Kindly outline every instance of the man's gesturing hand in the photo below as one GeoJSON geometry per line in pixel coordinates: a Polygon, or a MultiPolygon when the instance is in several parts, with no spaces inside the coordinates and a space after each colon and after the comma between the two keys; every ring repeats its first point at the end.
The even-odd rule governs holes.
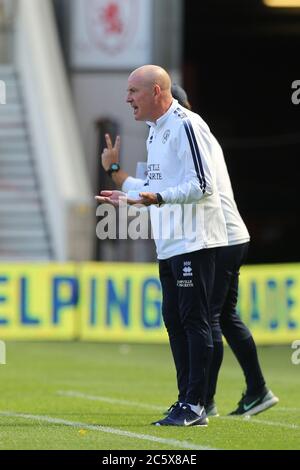
{"type": "Polygon", "coordinates": [[[119,163],[120,141],[120,136],[117,136],[113,147],[112,143],[111,138],[109,134],[105,134],[105,137],[107,148],[104,149],[101,156],[102,165],[106,172],[107,171],[108,171],[112,163],[119,163]]]}
{"type": "Polygon", "coordinates": [[[120,206],[120,202],[124,202],[125,199],[126,201],[126,193],[119,191],[115,190],[111,191],[109,190],[105,190],[100,192],[100,196],[95,196],[95,198],[99,203],[103,204],[110,204],[116,207],[120,206]]]}
{"type": "Polygon", "coordinates": [[[141,192],[140,194],[142,202],[139,202],[142,204],[146,206],[149,206],[154,204],[158,204],[157,196],[156,193],[148,192],[141,192]]]}
{"type": "Polygon", "coordinates": [[[149,206],[153,204],[158,204],[157,196],[155,193],[147,192],[140,192],[140,199],[131,199],[127,197],[127,194],[121,191],[114,190],[112,191],[108,190],[100,191],[100,196],[95,196],[95,199],[100,203],[107,203],[112,205],[118,207],[121,203],[130,205],[149,206]]]}

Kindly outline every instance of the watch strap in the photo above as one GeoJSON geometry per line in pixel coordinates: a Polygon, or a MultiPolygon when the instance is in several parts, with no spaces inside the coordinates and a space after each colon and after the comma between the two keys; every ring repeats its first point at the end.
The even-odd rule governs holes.
{"type": "Polygon", "coordinates": [[[120,170],[120,165],[117,163],[113,163],[109,169],[107,171],[108,176],[110,176],[111,178],[112,173],[116,172],[120,170]],[[115,166],[115,168],[112,167],[115,166]]]}
{"type": "Polygon", "coordinates": [[[160,193],[156,193],[156,194],[157,199],[158,203],[159,208],[164,202],[162,197],[160,193]]]}

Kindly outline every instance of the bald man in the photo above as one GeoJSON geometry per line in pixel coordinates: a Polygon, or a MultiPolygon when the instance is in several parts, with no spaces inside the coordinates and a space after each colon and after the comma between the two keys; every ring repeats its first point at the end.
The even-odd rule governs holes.
{"type": "MultiPolygon", "coordinates": [[[[139,199],[127,199],[129,204],[143,204],[150,207],[151,222],[156,245],[163,299],[162,306],[162,315],[168,334],[177,374],[178,396],[178,406],[172,408],[167,416],[153,424],[160,426],[206,426],[208,422],[204,407],[206,395],[207,375],[212,353],[212,338],[209,322],[209,304],[214,278],[216,247],[227,245],[227,233],[219,195],[217,190],[215,169],[211,159],[212,137],[209,128],[200,116],[180,106],[171,94],[171,81],[167,72],[159,66],[148,65],[139,68],[132,72],[128,79],[127,102],[131,105],[135,121],[146,121],[150,128],[147,144],[148,157],[147,162],[147,182],[130,177],[117,165],[120,142],[119,136],[113,147],[109,135],[106,136],[107,147],[102,153],[102,165],[124,192],[139,190],[139,199]]],[[[101,195],[96,198],[102,203],[110,203],[116,205],[123,193],[118,191],[101,191],[101,195]]]]}

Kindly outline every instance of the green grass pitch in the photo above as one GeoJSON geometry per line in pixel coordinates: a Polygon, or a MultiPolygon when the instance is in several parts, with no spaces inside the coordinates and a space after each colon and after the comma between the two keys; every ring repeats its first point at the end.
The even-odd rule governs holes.
{"type": "Polygon", "coordinates": [[[230,350],[226,348],[224,361],[220,376],[216,400],[221,417],[211,418],[207,428],[184,428],[156,427],[149,425],[152,421],[160,418],[163,412],[176,398],[175,371],[168,345],[133,345],[54,342],[7,342],[7,365],[0,365],[1,392],[0,397],[0,449],[82,449],[123,450],[236,449],[300,449],[300,367],[291,363],[292,347],[267,347],[259,349],[259,355],[268,386],[281,400],[275,407],[248,420],[241,418],[230,418],[225,415],[234,409],[244,387],[242,373],[230,350]]]}

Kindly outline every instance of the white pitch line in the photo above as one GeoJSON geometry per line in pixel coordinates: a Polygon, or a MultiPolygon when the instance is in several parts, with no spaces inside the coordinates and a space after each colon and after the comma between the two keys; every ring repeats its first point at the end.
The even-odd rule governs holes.
{"type": "Polygon", "coordinates": [[[249,418],[251,419],[246,421],[252,422],[250,421],[257,423],[275,427],[279,427],[296,430],[300,430],[300,426],[295,424],[282,423],[265,420],[263,420],[256,418],[249,418]]]}
{"type": "Polygon", "coordinates": [[[73,397],[78,398],[95,401],[99,401],[112,404],[129,406],[132,407],[136,407],[158,411],[162,412],[165,408],[161,406],[152,405],[143,403],[124,400],[101,396],[97,396],[81,393],[83,392],[71,391],[57,391],[56,393],[61,396],[73,397]]]}
{"type": "Polygon", "coordinates": [[[241,416],[240,417],[230,416],[219,416],[217,419],[234,420],[242,422],[249,423],[261,424],[270,426],[274,427],[278,427],[296,430],[300,429],[300,425],[292,424],[277,422],[267,420],[263,420],[250,416],[250,418],[246,418],[241,416]]]}
{"type": "Polygon", "coordinates": [[[283,407],[276,407],[276,411],[292,412],[300,412],[300,408],[283,407]]]}
{"type": "Polygon", "coordinates": [[[198,450],[216,450],[218,449],[207,446],[201,446],[192,444],[186,441],[182,441],[173,439],[169,439],[158,437],[151,435],[135,433],[114,428],[97,425],[93,425],[86,423],[70,421],[58,418],[54,418],[49,416],[44,416],[20,413],[11,411],[0,411],[0,415],[15,418],[19,418],[55,424],[60,424],[66,426],[89,430],[118,435],[124,437],[147,441],[155,442],[160,444],[187,449],[198,450]]]}

